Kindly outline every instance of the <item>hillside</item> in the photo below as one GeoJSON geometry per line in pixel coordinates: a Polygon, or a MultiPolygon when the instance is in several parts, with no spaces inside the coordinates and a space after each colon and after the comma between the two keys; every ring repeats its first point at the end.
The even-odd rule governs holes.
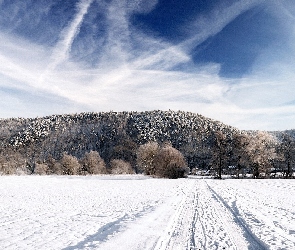
{"type": "Polygon", "coordinates": [[[49,156],[59,160],[64,152],[79,158],[91,150],[98,151],[107,164],[111,159],[116,158],[123,159],[135,165],[136,157],[136,150],[138,146],[149,141],[156,141],[159,143],[169,142],[184,154],[190,167],[194,166],[205,160],[209,157],[208,152],[204,153],[210,146],[211,137],[214,131],[220,131],[224,134],[231,134],[238,131],[232,127],[197,114],[179,111],[149,111],[145,112],[126,112],[84,113],[68,115],[55,115],[39,118],[34,118],[26,119],[20,118],[4,119],[0,120],[0,134],[2,162],[5,156],[7,160],[11,160],[11,155],[15,154],[20,163],[31,160],[44,162],[49,156]]]}
{"type": "Polygon", "coordinates": [[[290,129],[292,130],[276,131],[271,131],[267,132],[269,133],[279,140],[282,140],[283,135],[287,135],[290,136],[290,137],[295,139],[295,129],[290,129]]]}
{"type": "Polygon", "coordinates": [[[269,178],[273,171],[292,177],[295,147],[294,130],[270,132],[254,131],[240,131],[235,128],[194,113],[178,111],[158,111],[134,112],[119,112],[85,113],[66,115],[55,115],[38,118],[13,118],[0,120],[0,172],[7,174],[24,173],[34,173],[36,164],[43,165],[41,172],[49,174],[55,173],[62,174],[69,173],[60,170],[61,159],[66,155],[71,156],[66,160],[75,162],[81,174],[90,172],[80,167],[86,165],[81,162],[90,151],[98,152],[103,162],[101,166],[106,166],[105,172],[112,168],[111,160],[120,160],[129,164],[130,171],[139,172],[137,158],[138,147],[148,142],[156,142],[160,145],[170,145],[182,153],[188,166],[192,170],[196,168],[203,171],[211,170],[220,177],[221,173],[239,176],[250,172],[258,177],[267,175],[269,178]]]}

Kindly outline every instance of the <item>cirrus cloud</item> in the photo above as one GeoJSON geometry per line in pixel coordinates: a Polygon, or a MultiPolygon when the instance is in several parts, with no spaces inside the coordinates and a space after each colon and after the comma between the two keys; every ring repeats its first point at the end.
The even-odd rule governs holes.
{"type": "MultiPolygon", "coordinates": [[[[218,1],[215,6],[195,13],[184,25],[183,20],[178,28],[185,31],[186,36],[177,42],[168,39],[164,31],[159,34],[153,29],[153,20],[145,21],[160,5],[160,1],[108,1],[82,0],[74,3],[73,11],[63,13],[69,16],[59,25],[51,25],[52,19],[38,20],[38,22],[48,22],[48,32],[55,34],[56,42],[42,42],[41,37],[36,43],[28,36],[18,32],[18,24],[6,30],[3,26],[10,22],[0,16],[0,77],[0,117],[21,116],[40,116],[49,114],[88,111],[173,109],[196,112],[243,129],[258,129],[273,130],[294,128],[294,112],[295,100],[293,83],[295,78],[293,71],[294,65],[294,46],[292,42],[295,34],[294,5],[291,1],[267,1],[259,0],[237,1],[218,1]],[[229,77],[219,74],[224,65],[222,61],[215,60],[214,54],[210,60],[196,63],[197,51],[203,50],[205,41],[207,47],[211,47],[211,40],[228,30],[235,32],[236,27],[246,27],[245,22],[250,21],[261,12],[277,21],[285,32],[281,37],[269,31],[270,27],[261,20],[259,29],[273,35],[275,42],[261,43],[268,45],[255,50],[255,55],[252,59],[251,67],[239,77],[229,77]],[[131,20],[134,15],[142,15],[146,18],[141,25],[135,25],[131,20]],[[83,51],[87,52],[87,58],[83,58],[83,51]]],[[[6,11],[15,10],[22,1],[12,1],[10,6],[2,6],[6,11]]],[[[46,6],[46,13],[52,13],[54,4],[49,1],[46,6]]],[[[223,40],[222,44],[230,46],[240,46],[232,40],[227,43],[223,40]]],[[[14,11],[15,16],[10,20],[16,20],[20,12],[14,11]]],[[[222,60],[234,60],[229,57],[222,60]]],[[[226,39],[226,34],[219,39],[226,39]]]]}

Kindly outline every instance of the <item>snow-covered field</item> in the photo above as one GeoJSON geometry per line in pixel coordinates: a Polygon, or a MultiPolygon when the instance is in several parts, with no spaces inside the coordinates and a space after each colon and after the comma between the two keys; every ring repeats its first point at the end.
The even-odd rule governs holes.
{"type": "Polygon", "coordinates": [[[190,178],[177,180],[153,179],[140,176],[90,176],[86,177],[44,176],[0,176],[0,249],[120,249],[124,250],[141,249],[249,249],[295,249],[295,180],[219,180],[190,178]]]}

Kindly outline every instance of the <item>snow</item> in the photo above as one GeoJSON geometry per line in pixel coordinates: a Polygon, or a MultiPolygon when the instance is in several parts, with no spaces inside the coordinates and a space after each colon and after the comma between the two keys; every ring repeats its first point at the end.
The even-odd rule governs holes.
{"type": "Polygon", "coordinates": [[[295,249],[295,180],[253,180],[249,179],[239,180],[222,180],[189,178],[176,180],[154,179],[139,175],[127,176],[75,176],[71,177],[63,176],[0,176],[0,249],[120,249],[124,250],[143,249],[172,250],[179,249],[295,249]]]}

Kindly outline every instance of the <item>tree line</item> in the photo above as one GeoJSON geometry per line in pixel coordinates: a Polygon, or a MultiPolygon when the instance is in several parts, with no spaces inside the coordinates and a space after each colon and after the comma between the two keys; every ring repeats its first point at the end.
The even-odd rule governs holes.
{"type": "Polygon", "coordinates": [[[85,113],[69,115],[56,115],[40,118],[28,119],[16,118],[0,120],[0,174],[16,174],[20,173],[35,174],[70,174],[139,173],[143,172],[150,175],[171,178],[176,178],[184,176],[189,172],[194,173],[211,174],[218,178],[225,174],[238,178],[250,175],[255,178],[266,178],[277,177],[292,178],[294,169],[295,147],[293,131],[271,133],[258,131],[242,131],[214,120],[193,113],[178,111],[151,111],[147,112],[123,112],[85,113]]]}

